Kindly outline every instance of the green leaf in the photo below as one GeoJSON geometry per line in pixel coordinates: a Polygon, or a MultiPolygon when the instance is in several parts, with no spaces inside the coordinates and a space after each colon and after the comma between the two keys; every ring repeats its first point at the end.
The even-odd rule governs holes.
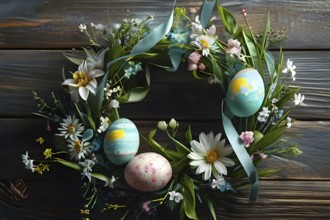
{"type": "Polygon", "coordinates": [[[212,202],[210,198],[206,197],[207,199],[208,207],[213,218],[215,220],[217,219],[216,216],[214,209],[213,203],[212,202]]]}
{"type": "Polygon", "coordinates": [[[196,203],[195,194],[194,185],[193,181],[189,176],[185,175],[183,181],[183,197],[184,197],[182,201],[183,203],[183,208],[185,213],[188,218],[197,220],[198,218],[196,214],[196,203]]]}
{"type": "Polygon", "coordinates": [[[92,113],[92,116],[95,122],[96,121],[98,120],[104,97],[104,88],[108,78],[108,72],[106,72],[106,73],[103,77],[101,81],[96,89],[96,92],[95,97],[91,96],[91,97],[94,97],[89,99],[90,104],[92,113]]]}
{"type": "Polygon", "coordinates": [[[219,80],[220,80],[221,84],[225,83],[224,82],[223,74],[221,69],[218,63],[217,64],[217,60],[212,56],[211,57],[212,67],[212,71],[219,80]]]}
{"type": "Polygon", "coordinates": [[[265,52],[265,57],[266,63],[268,70],[269,74],[271,77],[271,81],[273,81],[273,79],[274,79],[276,75],[274,74],[276,74],[275,67],[275,63],[273,55],[269,52],[265,52]]]}
{"type": "Polygon", "coordinates": [[[265,148],[270,146],[276,142],[283,134],[286,128],[284,125],[283,127],[277,128],[263,136],[253,147],[253,151],[251,148],[251,152],[257,151],[258,150],[262,150],[265,148]]]}
{"type": "Polygon", "coordinates": [[[76,57],[72,54],[64,53],[64,56],[73,63],[79,66],[83,61],[84,59],[80,57],[76,57]]]}
{"type": "Polygon", "coordinates": [[[260,51],[265,51],[267,44],[266,46],[267,42],[267,39],[270,32],[270,13],[268,10],[266,22],[263,35],[262,38],[262,48],[261,46],[260,51]]]}
{"type": "Polygon", "coordinates": [[[249,36],[244,32],[242,32],[244,41],[244,44],[242,45],[246,45],[246,49],[249,51],[247,51],[249,56],[256,57],[258,55],[256,47],[254,42],[253,39],[251,40],[250,36],[249,36]]]}
{"type": "Polygon", "coordinates": [[[187,131],[186,132],[186,138],[188,142],[191,142],[193,140],[192,137],[191,127],[189,126],[187,131]]]}
{"type": "Polygon", "coordinates": [[[263,138],[263,134],[260,132],[256,130],[254,132],[254,142],[252,143],[256,143],[263,138]]]}
{"type": "Polygon", "coordinates": [[[224,8],[219,4],[218,3],[218,7],[217,7],[219,15],[221,18],[225,28],[228,33],[232,36],[234,36],[237,28],[235,19],[233,15],[227,10],[224,8]]]}
{"type": "Polygon", "coordinates": [[[260,170],[258,169],[257,171],[259,176],[262,177],[268,177],[273,175],[280,171],[280,169],[266,169],[260,170]]]}
{"type": "Polygon", "coordinates": [[[300,88],[290,88],[288,92],[277,102],[277,106],[279,109],[283,108],[286,103],[291,99],[295,96],[294,95],[300,91],[300,88]]]}
{"type": "Polygon", "coordinates": [[[131,89],[124,95],[116,99],[121,103],[125,103],[138,102],[144,99],[147,95],[149,91],[150,87],[150,76],[149,67],[147,64],[145,67],[145,77],[146,83],[145,87],[135,87],[131,89]]]}

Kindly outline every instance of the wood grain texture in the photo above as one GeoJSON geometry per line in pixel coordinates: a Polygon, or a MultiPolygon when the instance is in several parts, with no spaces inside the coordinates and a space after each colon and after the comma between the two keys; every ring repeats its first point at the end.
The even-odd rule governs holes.
{"type": "MultiPolygon", "coordinates": [[[[70,1],[63,0],[53,1],[36,1],[30,2],[19,0],[6,1],[0,2],[0,48],[64,48],[79,47],[87,44],[87,39],[81,34],[77,28],[80,23],[104,23],[109,21],[109,16],[112,22],[118,22],[127,15],[127,9],[132,14],[139,17],[144,17],[152,13],[157,15],[153,25],[157,25],[166,19],[170,12],[173,2],[166,0],[157,0],[149,1],[137,0],[123,1],[115,0],[103,1],[99,0],[93,1],[84,1],[80,0],[70,1]]],[[[330,37],[330,8],[328,0],[312,1],[300,1],[274,0],[260,1],[256,0],[244,1],[233,1],[225,0],[220,2],[224,6],[233,12],[237,19],[238,23],[244,25],[243,18],[240,13],[243,8],[247,9],[249,25],[258,33],[264,25],[266,13],[270,9],[273,30],[284,28],[288,29],[288,39],[284,45],[285,48],[296,49],[330,49],[330,44],[328,40],[330,37]]],[[[183,0],[178,0],[176,5],[187,8],[194,7],[199,11],[203,1],[183,0]]]]}
{"type": "MultiPolygon", "coordinates": [[[[0,99],[2,103],[0,110],[0,116],[21,117],[31,117],[32,112],[36,111],[36,102],[33,101],[32,91],[36,91],[39,95],[49,101],[53,91],[61,97],[62,69],[64,67],[66,71],[75,71],[77,67],[66,60],[61,50],[2,50],[0,53],[1,58],[0,63],[0,99]]],[[[199,81],[194,79],[191,72],[187,71],[185,66],[182,64],[180,70],[174,73],[153,68],[151,72],[151,89],[146,99],[142,102],[122,106],[121,111],[122,115],[129,115],[134,111],[134,118],[169,118],[173,117],[187,120],[194,119],[205,119],[210,120],[220,117],[220,101],[222,97],[220,90],[217,86],[208,85],[206,81],[199,81]],[[146,112],[145,106],[150,106],[146,112]],[[206,108],[208,113],[204,114],[206,108]]],[[[285,59],[291,59],[297,67],[296,81],[291,81],[290,84],[301,87],[301,93],[305,95],[305,100],[303,105],[297,107],[291,116],[298,119],[311,120],[319,120],[330,119],[330,115],[327,113],[330,107],[330,90],[328,86],[330,82],[329,69],[330,51],[299,51],[294,52],[286,50],[285,59]]]]}
{"type": "MultiPolygon", "coordinates": [[[[49,137],[45,131],[46,121],[31,115],[37,109],[31,91],[35,90],[49,102],[51,91],[62,96],[61,81],[62,66],[67,70],[75,71],[76,67],[64,58],[63,53],[71,49],[87,45],[87,39],[76,27],[81,23],[101,23],[110,21],[118,22],[129,14],[139,17],[155,14],[154,27],[164,21],[172,8],[172,0],[131,0],[127,1],[115,0],[75,0],[71,1],[61,0],[36,1],[14,0],[1,0],[0,5],[0,134],[1,143],[0,150],[0,220],[8,219],[35,220],[47,219],[62,220],[81,219],[80,210],[83,204],[80,189],[82,183],[80,173],[59,165],[50,166],[52,171],[43,175],[36,175],[25,169],[21,161],[21,154],[28,150],[32,158],[41,159],[44,148],[36,143],[35,139],[40,136],[49,137]]],[[[280,168],[280,172],[269,178],[261,179],[259,200],[254,203],[248,202],[248,190],[243,190],[233,195],[217,201],[216,211],[218,219],[330,219],[330,114],[330,88],[329,66],[330,56],[330,0],[307,1],[279,0],[235,0],[221,0],[221,4],[234,13],[239,24],[244,25],[241,9],[245,8],[248,14],[247,19],[251,28],[257,32],[262,30],[268,9],[271,16],[271,26],[275,29],[288,28],[288,38],[284,43],[285,59],[291,59],[297,67],[296,81],[291,84],[302,87],[301,92],[306,98],[303,105],[296,108],[292,114],[292,118],[298,119],[285,134],[287,139],[296,143],[304,153],[298,158],[280,158],[272,155],[258,168],[280,168]]],[[[155,127],[158,120],[168,120],[175,116],[184,131],[190,123],[195,138],[202,131],[221,132],[220,103],[222,96],[217,86],[212,86],[194,79],[183,64],[177,73],[164,72],[152,67],[152,87],[144,102],[121,106],[121,116],[133,119],[142,134],[147,135],[148,131],[155,127]]],[[[178,0],[177,4],[188,9],[195,6],[199,13],[203,1],[189,0],[178,0]]],[[[89,219],[118,219],[122,214],[92,212],[89,219]]],[[[198,210],[202,215],[201,219],[211,219],[205,210],[198,210]]],[[[164,212],[162,216],[175,219],[177,215],[164,212]]],[[[140,151],[147,151],[149,147],[143,144],[140,151]]],[[[47,142],[45,146],[53,148],[53,143],[47,142]]],[[[220,24],[218,33],[222,35],[220,24]]],[[[160,141],[165,142],[164,138],[160,136],[160,141]]],[[[221,24],[217,17],[216,23],[221,24]]],[[[193,19],[195,14],[189,14],[193,19]]]]}
{"type": "MultiPolygon", "coordinates": [[[[275,181],[277,180],[267,181],[264,180],[260,182],[261,189],[258,201],[252,203],[248,201],[248,190],[242,190],[233,196],[226,199],[219,198],[216,203],[215,207],[218,219],[311,219],[330,219],[330,181],[275,181]]],[[[61,181],[43,182],[31,180],[25,182],[29,190],[29,197],[18,206],[14,206],[11,204],[0,204],[0,219],[39,220],[43,219],[62,220],[82,219],[80,212],[83,201],[79,196],[79,181],[61,181]],[[47,191],[47,194],[43,193],[47,191]]],[[[88,217],[93,220],[112,219],[119,219],[124,213],[119,210],[100,213],[91,212],[88,217]]],[[[164,220],[176,215],[159,209],[160,215],[157,219],[164,220]]],[[[211,219],[207,210],[198,210],[202,220],[211,219]]]]}

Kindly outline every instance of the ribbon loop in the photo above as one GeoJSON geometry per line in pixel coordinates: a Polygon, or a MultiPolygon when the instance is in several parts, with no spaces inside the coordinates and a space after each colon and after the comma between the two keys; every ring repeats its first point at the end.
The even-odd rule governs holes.
{"type": "Polygon", "coordinates": [[[231,120],[233,116],[226,107],[224,102],[223,100],[221,109],[222,113],[222,118],[224,130],[226,134],[227,138],[231,145],[241,164],[248,176],[249,182],[251,186],[249,199],[251,200],[249,201],[256,201],[258,197],[259,187],[259,180],[257,172],[252,160],[250,156],[246,150],[244,145],[239,141],[239,136],[231,120]]]}

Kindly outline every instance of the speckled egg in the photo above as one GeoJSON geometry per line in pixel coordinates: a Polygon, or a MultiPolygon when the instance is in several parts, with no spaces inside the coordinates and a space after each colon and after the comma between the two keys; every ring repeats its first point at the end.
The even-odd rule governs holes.
{"type": "Polygon", "coordinates": [[[113,163],[117,165],[121,165],[125,164],[133,158],[137,153],[140,141],[139,134],[138,130],[134,123],[128,119],[124,118],[121,118],[116,120],[110,125],[105,134],[103,146],[106,157],[113,163]]]}
{"type": "Polygon", "coordinates": [[[258,71],[252,68],[247,68],[238,72],[233,78],[230,83],[228,87],[226,98],[226,102],[229,109],[235,116],[242,117],[248,117],[256,113],[260,108],[263,102],[265,94],[265,89],[263,80],[258,71]]]}
{"type": "Polygon", "coordinates": [[[172,170],[171,166],[169,162],[166,158],[159,154],[152,152],[148,152],[146,153],[142,153],[133,157],[130,161],[126,166],[124,174],[126,182],[133,188],[140,191],[149,192],[156,191],[161,189],[167,185],[170,180],[172,176],[172,170]]]}

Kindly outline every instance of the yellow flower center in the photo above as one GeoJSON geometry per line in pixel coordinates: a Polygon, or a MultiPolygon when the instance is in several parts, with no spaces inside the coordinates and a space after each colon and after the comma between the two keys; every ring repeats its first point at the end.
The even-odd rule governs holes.
{"type": "Polygon", "coordinates": [[[76,153],[80,153],[82,151],[82,147],[81,142],[82,141],[78,140],[76,141],[75,142],[74,149],[76,153]]]}
{"type": "Polygon", "coordinates": [[[67,132],[71,134],[74,134],[75,130],[75,126],[73,124],[69,124],[67,127],[67,132]]]}
{"type": "Polygon", "coordinates": [[[73,74],[73,78],[76,84],[80,87],[80,86],[84,87],[85,86],[89,83],[89,79],[87,73],[83,71],[77,71],[73,74]]]}
{"type": "Polygon", "coordinates": [[[219,157],[218,153],[214,150],[210,150],[207,154],[206,157],[206,161],[209,163],[214,163],[219,157]]]}
{"type": "Polygon", "coordinates": [[[209,43],[207,39],[205,38],[201,38],[200,41],[201,46],[204,48],[209,48],[209,43]]]}

